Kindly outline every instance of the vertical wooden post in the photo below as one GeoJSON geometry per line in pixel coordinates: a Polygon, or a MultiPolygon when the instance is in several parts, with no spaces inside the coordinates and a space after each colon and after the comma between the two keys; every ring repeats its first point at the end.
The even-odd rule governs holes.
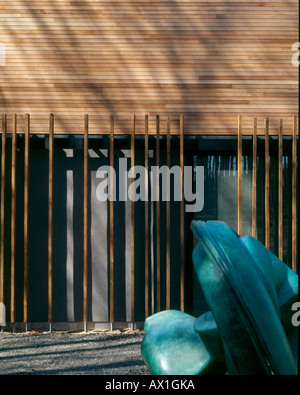
{"type": "Polygon", "coordinates": [[[184,256],[185,252],[184,235],[184,120],[183,115],[180,115],[180,157],[181,179],[181,192],[180,215],[180,255],[181,266],[180,273],[180,297],[181,311],[184,312],[184,256]]]}
{"type": "Polygon", "coordinates": [[[254,118],[253,139],[253,156],[252,177],[252,237],[256,238],[257,225],[257,221],[256,217],[257,213],[257,118],[254,118]]]}
{"type": "MultiPolygon", "coordinates": [[[[170,177],[167,177],[167,183],[166,187],[167,191],[166,212],[166,309],[169,310],[170,308],[170,177]]],[[[168,114],[167,121],[167,168],[170,169],[170,117],[168,114]]]]}
{"type": "MultiPolygon", "coordinates": [[[[159,177],[157,177],[156,183],[157,181],[156,189],[157,193],[156,200],[156,254],[157,260],[156,258],[157,280],[157,312],[161,311],[160,310],[160,196],[159,177]]],[[[156,166],[159,167],[160,163],[160,144],[159,140],[160,136],[160,125],[159,114],[156,117],[156,166]]]]}
{"type": "Polygon", "coordinates": [[[53,316],[53,156],[54,134],[54,115],[50,113],[49,128],[49,168],[48,191],[48,322],[50,326],[50,332],[52,328],[53,316]]]}
{"type": "Polygon", "coordinates": [[[237,232],[241,237],[242,235],[242,117],[238,115],[238,151],[237,155],[238,181],[238,223],[237,232]]]}
{"type": "MultiPolygon", "coordinates": [[[[114,173],[110,172],[109,178],[110,198],[110,324],[114,323],[114,202],[113,198],[114,194],[114,173]]],[[[114,115],[110,114],[110,167],[114,169],[114,115]]]]}
{"type": "Polygon", "coordinates": [[[12,136],[12,154],[11,177],[11,304],[10,308],[11,312],[11,323],[15,323],[15,274],[16,252],[16,164],[17,142],[17,115],[13,113],[12,136]]]}
{"type": "Polygon", "coordinates": [[[297,118],[295,115],[293,118],[293,127],[292,160],[292,268],[294,272],[297,272],[297,118]]]}
{"type": "Polygon", "coordinates": [[[145,318],[149,317],[149,216],[148,211],[149,207],[148,202],[149,195],[148,184],[148,151],[149,147],[148,142],[148,115],[145,115],[145,195],[146,193],[145,200],[145,318]]]}
{"type": "Polygon", "coordinates": [[[25,145],[24,168],[24,296],[23,315],[23,319],[26,324],[28,321],[28,285],[29,277],[28,279],[29,264],[28,260],[29,248],[28,221],[29,207],[29,163],[30,141],[30,115],[26,113],[25,118],[25,145]]]}
{"type": "Polygon", "coordinates": [[[1,250],[0,254],[0,302],[4,304],[4,265],[5,233],[5,197],[6,175],[6,150],[7,128],[7,115],[2,113],[2,135],[1,168],[1,241],[0,246],[1,250]]]}
{"type": "MultiPolygon", "coordinates": [[[[135,203],[133,198],[131,204],[131,323],[133,324],[135,320],[135,203]]],[[[131,168],[135,167],[135,115],[132,115],[131,122],[131,168]]],[[[132,178],[131,182],[134,182],[134,178],[132,178]]]]}
{"type": "Polygon", "coordinates": [[[283,184],[283,176],[282,171],[283,173],[282,160],[283,155],[282,138],[282,130],[283,122],[281,118],[279,121],[278,148],[278,256],[281,261],[283,258],[283,184]]]}
{"type": "Polygon", "coordinates": [[[270,215],[269,198],[270,194],[269,189],[269,120],[270,119],[266,118],[265,123],[265,247],[269,249],[270,247],[270,215]]]}
{"type": "Polygon", "coordinates": [[[88,315],[88,181],[88,144],[89,122],[89,118],[87,113],[84,116],[84,182],[83,189],[84,187],[83,216],[83,277],[83,315],[84,331],[88,330],[87,329],[88,315]]]}

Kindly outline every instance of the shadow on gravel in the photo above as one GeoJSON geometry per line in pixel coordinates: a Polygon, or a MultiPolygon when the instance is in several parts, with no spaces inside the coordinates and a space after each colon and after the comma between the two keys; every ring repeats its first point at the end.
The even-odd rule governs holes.
{"type": "Polygon", "coordinates": [[[140,350],[140,346],[144,336],[144,332],[124,332],[116,331],[110,332],[105,331],[101,332],[76,333],[68,332],[39,333],[35,332],[23,333],[14,333],[4,332],[0,333],[0,375],[144,375],[149,374],[148,370],[143,361],[140,350]]]}

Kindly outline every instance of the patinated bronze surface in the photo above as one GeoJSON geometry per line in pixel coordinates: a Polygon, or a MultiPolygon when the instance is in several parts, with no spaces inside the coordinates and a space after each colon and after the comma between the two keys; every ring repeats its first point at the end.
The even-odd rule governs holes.
{"type": "Polygon", "coordinates": [[[191,227],[198,241],[193,253],[194,267],[210,311],[197,318],[175,310],[162,311],[149,317],[145,323],[145,336],[141,347],[142,355],[152,374],[230,374],[243,375],[247,374],[276,375],[297,375],[297,328],[292,325],[292,305],[298,298],[298,275],[255,239],[249,236],[240,237],[224,223],[217,221],[194,221],[191,227]]]}

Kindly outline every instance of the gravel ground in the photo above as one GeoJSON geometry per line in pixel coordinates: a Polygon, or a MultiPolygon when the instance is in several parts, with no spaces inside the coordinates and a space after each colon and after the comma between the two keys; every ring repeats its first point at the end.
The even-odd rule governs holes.
{"type": "Polygon", "coordinates": [[[144,334],[141,330],[125,330],[121,331],[94,331],[85,333],[81,332],[62,332],[44,333],[40,332],[14,333],[4,332],[0,333],[0,375],[124,375],[148,375],[149,373],[141,357],[140,347],[144,334]]]}

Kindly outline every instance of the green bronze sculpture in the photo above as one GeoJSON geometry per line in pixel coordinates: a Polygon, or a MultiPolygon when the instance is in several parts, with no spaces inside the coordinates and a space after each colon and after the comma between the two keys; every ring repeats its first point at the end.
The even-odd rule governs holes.
{"type": "Polygon", "coordinates": [[[176,310],[162,311],[147,318],[145,322],[145,336],[141,346],[142,357],[152,374],[171,374],[198,375],[202,374],[269,375],[296,375],[298,362],[297,327],[292,325],[292,306],[298,297],[298,275],[255,239],[249,236],[240,237],[224,223],[216,221],[198,222],[193,221],[191,227],[198,241],[193,253],[193,261],[196,273],[210,310],[197,318],[176,310]]]}

